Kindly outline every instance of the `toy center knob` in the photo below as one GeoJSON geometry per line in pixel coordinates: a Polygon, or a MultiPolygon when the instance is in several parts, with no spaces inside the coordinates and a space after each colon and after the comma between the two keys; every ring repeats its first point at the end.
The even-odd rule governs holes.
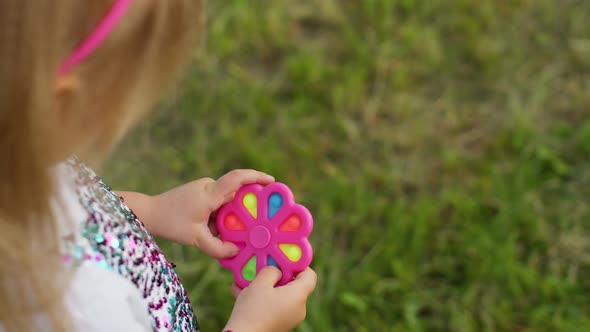
{"type": "Polygon", "coordinates": [[[251,245],[255,248],[260,249],[266,247],[270,241],[271,237],[270,231],[265,227],[261,225],[258,225],[253,228],[250,232],[249,237],[249,241],[251,245]]]}

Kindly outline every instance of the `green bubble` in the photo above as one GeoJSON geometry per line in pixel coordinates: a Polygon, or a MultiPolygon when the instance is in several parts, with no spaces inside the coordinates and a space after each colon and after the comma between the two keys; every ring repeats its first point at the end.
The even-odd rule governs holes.
{"type": "Polygon", "coordinates": [[[245,264],[242,270],[242,275],[246,281],[251,281],[255,278],[256,274],[256,257],[254,256],[245,264]]]}

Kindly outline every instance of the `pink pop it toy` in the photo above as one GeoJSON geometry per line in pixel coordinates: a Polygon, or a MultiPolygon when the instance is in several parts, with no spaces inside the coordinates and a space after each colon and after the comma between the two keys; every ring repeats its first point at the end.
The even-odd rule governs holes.
{"type": "Polygon", "coordinates": [[[291,190],[283,183],[276,182],[264,187],[258,184],[252,184],[244,186],[236,193],[235,198],[220,209],[216,219],[216,223],[221,240],[233,242],[240,248],[240,252],[234,257],[220,260],[221,265],[233,271],[235,281],[238,287],[245,288],[262,268],[268,265],[272,265],[282,270],[282,277],[277,286],[284,285],[291,281],[296,274],[306,269],[312,261],[312,248],[308,239],[313,227],[313,220],[311,214],[304,206],[295,203],[291,190]]]}

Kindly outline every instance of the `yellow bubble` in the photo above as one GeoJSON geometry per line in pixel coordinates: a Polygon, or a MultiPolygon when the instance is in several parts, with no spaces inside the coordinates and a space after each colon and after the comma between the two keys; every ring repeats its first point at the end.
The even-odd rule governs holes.
{"type": "Polygon", "coordinates": [[[252,193],[248,193],[244,196],[243,200],[243,204],[249,212],[254,218],[257,218],[257,200],[256,196],[252,193]]]}
{"type": "Polygon", "coordinates": [[[284,254],[293,262],[297,262],[301,259],[302,253],[301,249],[298,245],[290,244],[280,244],[279,247],[284,254]]]}

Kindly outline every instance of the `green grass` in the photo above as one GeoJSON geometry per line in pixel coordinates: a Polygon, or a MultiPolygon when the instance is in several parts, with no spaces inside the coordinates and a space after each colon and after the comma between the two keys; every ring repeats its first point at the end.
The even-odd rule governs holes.
{"type": "MultiPolygon", "coordinates": [[[[216,177],[234,168],[253,168],[269,172],[292,187],[298,200],[310,208],[316,223],[312,239],[319,285],[308,305],[308,319],[297,331],[590,331],[590,17],[590,2],[569,0],[455,1],[375,0],[351,1],[338,0],[254,1],[210,1],[208,31],[181,98],[161,110],[129,136],[108,165],[106,176],[114,187],[156,193],[201,176],[216,177]]],[[[175,262],[194,303],[204,331],[220,331],[232,308],[231,274],[194,249],[163,243],[163,247],[175,262]]]]}

